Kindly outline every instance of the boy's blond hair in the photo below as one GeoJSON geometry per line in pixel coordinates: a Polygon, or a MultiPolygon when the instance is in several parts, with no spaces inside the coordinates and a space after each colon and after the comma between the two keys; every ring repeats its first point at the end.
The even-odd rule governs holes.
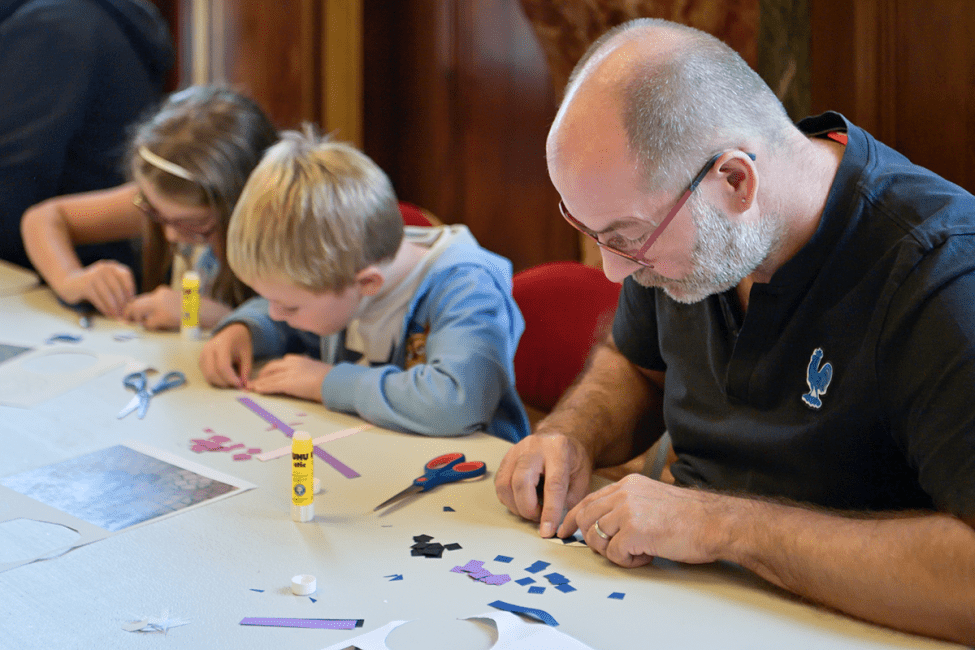
{"type": "Polygon", "coordinates": [[[403,221],[392,185],[385,173],[367,156],[351,145],[317,135],[313,128],[306,125],[303,132],[286,131],[281,134],[281,141],[269,148],[249,178],[234,209],[228,232],[228,262],[235,273],[245,281],[268,278],[287,281],[312,292],[339,292],[352,284],[358,272],[370,265],[394,258],[403,238],[403,221]]]}

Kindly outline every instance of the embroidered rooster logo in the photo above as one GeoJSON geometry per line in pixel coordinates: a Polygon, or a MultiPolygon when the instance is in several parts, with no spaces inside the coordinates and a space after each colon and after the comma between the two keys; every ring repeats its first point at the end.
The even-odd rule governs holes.
{"type": "Polygon", "coordinates": [[[832,373],[833,369],[831,364],[827,362],[820,369],[819,365],[824,355],[822,348],[816,348],[812,354],[807,369],[807,384],[810,389],[808,393],[802,395],[801,398],[805,404],[814,409],[818,409],[823,405],[819,395],[825,394],[832,378],[832,373]]]}

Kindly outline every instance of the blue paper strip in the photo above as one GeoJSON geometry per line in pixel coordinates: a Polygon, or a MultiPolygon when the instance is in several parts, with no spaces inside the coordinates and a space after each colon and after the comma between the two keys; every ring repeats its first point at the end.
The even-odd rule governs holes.
{"type": "Polygon", "coordinates": [[[557,621],[548,613],[543,610],[516,605],[502,601],[497,600],[488,604],[490,606],[502,610],[520,614],[526,615],[554,627],[559,625],[557,621]]]}

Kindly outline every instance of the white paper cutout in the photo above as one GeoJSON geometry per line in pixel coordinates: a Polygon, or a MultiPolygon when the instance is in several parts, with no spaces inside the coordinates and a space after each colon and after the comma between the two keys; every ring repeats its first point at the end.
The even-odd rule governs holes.
{"type": "Polygon", "coordinates": [[[103,354],[82,348],[65,346],[55,346],[36,350],[18,356],[0,365],[0,405],[29,408],[70,390],[126,362],[126,357],[103,354]]]}

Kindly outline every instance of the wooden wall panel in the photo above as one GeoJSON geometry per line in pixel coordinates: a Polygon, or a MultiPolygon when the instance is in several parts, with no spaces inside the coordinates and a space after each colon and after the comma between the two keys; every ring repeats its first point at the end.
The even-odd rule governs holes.
{"type": "Polygon", "coordinates": [[[319,6],[316,0],[218,0],[211,5],[211,81],[227,82],[246,91],[259,101],[280,128],[294,128],[304,120],[317,121],[320,115],[318,84],[318,55],[320,38],[315,27],[319,22],[319,6]]]}
{"type": "Polygon", "coordinates": [[[558,198],[548,179],[544,156],[544,139],[555,110],[555,98],[544,58],[517,0],[440,0],[436,2],[406,0],[392,4],[377,0],[366,0],[364,17],[365,39],[365,149],[390,175],[401,198],[427,208],[446,223],[466,223],[482,245],[511,259],[517,270],[545,260],[575,258],[579,249],[573,232],[563,224],[557,210],[558,198]]]}
{"type": "Polygon", "coordinates": [[[892,101],[896,106],[893,146],[906,153],[916,162],[975,192],[975,46],[972,39],[975,32],[975,4],[970,0],[929,0],[923,4],[906,0],[898,0],[892,22],[898,38],[888,46],[892,48],[891,67],[897,81],[892,94],[892,101]]]}
{"type": "Polygon", "coordinates": [[[811,100],[813,113],[836,109],[886,143],[908,156],[912,160],[971,190],[975,192],[975,49],[971,44],[971,34],[975,32],[975,13],[971,0],[930,0],[924,3],[905,0],[810,0],[811,42],[811,100]]]}

